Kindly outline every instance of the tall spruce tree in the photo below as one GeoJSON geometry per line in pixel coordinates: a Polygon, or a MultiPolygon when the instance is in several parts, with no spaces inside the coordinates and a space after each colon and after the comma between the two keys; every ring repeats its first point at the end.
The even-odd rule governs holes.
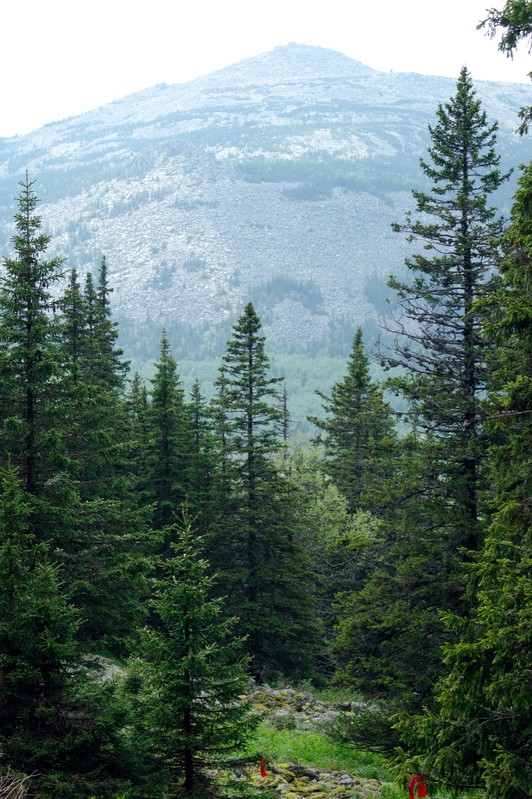
{"type": "Polygon", "coordinates": [[[73,642],[75,619],[71,611],[67,614],[58,595],[56,600],[61,612],[52,620],[51,608],[46,613],[46,622],[32,616],[32,606],[37,604],[36,587],[33,583],[36,565],[43,556],[44,548],[35,546],[35,537],[30,530],[30,508],[27,495],[22,489],[14,469],[10,467],[0,473],[1,487],[0,518],[0,561],[2,577],[0,593],[0,710],[0,736],[5,740],[19,731],[21,713],[29,713],[40,693],[46,698],[52,687],[46,684],[45,674],[54,672],[54,665],[62,673],[72,667],[74,661],[69,647],[73,642]],[[44,647],[38,657],[40,635],[47,630],[52,631],[48,648],[44,647]],[[33,627],[31,634],[27,626],[33,627]],[[36,632],[41,623],[42,629],[36,632]]]}
{"type": "Polygon", "coordinates": [[[19,771],[32,772],[36,766],[42,767],[54,737],[53,733],[60,711],[58,706],[64,699],[65,690],[78,660],[74,641],[77,624],[75,612],[61,595],[56,568],[49,563],[42,545],[38,546],[30,526],[31,509],[27,492],[22,490],[15,470],[11,467],[1,473],[0,516],[0,564],[2,576],[0,588],[0,745],[2,763],[19,771]]]}
{"type": "Polygon", "coordinates": [[[31,496],[22,489],[14,469],[10,467],[0,473],[0,656],[0,771],[31,773],[39,796],[48,799],[59,796],[110,797],[115,795],[120,783],[127,779],[128,757],[121,730],[125,722],[124,707],[118,702],[114,685],[103,686],[89,677],[76,642],[79,615],[65,597],[59,576],[59,569],[50,562],[45,546],[37,544],[31,529],[31,496]]]}
{"type": "Polygon", "coordinates": [[[227,393],[228,383],[227,372],[224,364],[220,368],[214,384],[215,394],[210,405],[210,416],[213,428],[216,432],[215,443],[219,464],[218,484],[224,484],[228,474],[229,462],[229,457],[227,448],[229,425],[229,414],[227,393]]]}
{"type": "Polygon", "coordinates": [[[324,469],[347,500],[352,513],[360,509],[375,512],[382,507],[384,482],[391,478],[396,440],[391,407],[384,402],[381,389],[370,377],[369,360],[364,349],[362,329],[358,328],[355,335],[345,377],[334,385],[330,397],[319,392],[326,415],[324,419],[311,417],[311,421],[322,431],[316,442],[324,444],[325,456],[324,469]]]}
{"type": "Polygon", "coordinates": [[[129,368],[129,363],[123,360],[123,351],[117,344],[119,334],[118,324],[112,320],[111,297],[113,290],[109,285],[107,263],[107,259],[103,255],[98,274],[98,280],[94,305],[94,325],[92,342],[94,350],[93,363],[93,371],[95,376],[99,378],[106,387],[123,391],[125,387],[125,382],[129,368]]]}
{"type": "Polygon", "coordinates": [[[219,496],[220,512],[212,528],[210,541],[214,568],[220,573],[221,591],[226,595],[229,612],[240,617],[239,631],[247,637],[248,650],[252,658],[252,671],[258,678],[267,672],[304,673],[311,669],[318,638],[317,623],[313,611],[307,564],[296,538],[296,503],[287,482],[275,466],[272,457],[282,446],[278,424],[281,414],[276,402],[279,379],[268,375],[269,364],[259,318],[250,302],[235,325],[223,359],[223,407],[220,393],[217,405],[217,418],[224,421],[219,433],[225,438],[223,465],[225,476],[219,496]]]}
{"type": "Polygon", "coordinates": [[[155,368],[149,407],[149,453],[148,472],[151,494],[150,502],[155,503],[154,526],[159,530],[171,527],[177,510],[186,499],[186,476],[187,418],[184,393],[177,370],[177,365],[172,355],[166,331],[163,331],[160,346],[160,356],[155,368]]]}
{"type": "Polygon", "coordinates": [[[80,489],[83,496],[97,495],[112,498],[123,494],[128,454],[126,439],[126,416],[123,394],[129,364],[122,360],[122,350],[116,347],[118,332],[116,323],[112,321],[110,302],[111,290],[108,285],[106,259],[103,257],[96,287],[91,272],[87,273],[83,295],[72,285],[61,302],[63,344],[62,349],[67,355],[74,348],[70,338],[74,332],[78,339],[76,347],[76,363],[65,363],[66,396],[72,396],[73,404],[71,416],[72,424],[78,427],[71,439],[78,466],[80,489]],[[82,325],[75,321],[73,314],[82,314],[82,325]],[[75,454],[76,445],[80,451],[75,454]]]}
{"type": "Polygon", "coordinates": [[[397,232],[406,232],[409,242],[421,242],[424,247],[405,262],[414,275],[411,283],[391,277],[389,285],[396,291],[399,325],[391,330],[396,334],[393,352],[383,353],[383,363],[388,367],[401,366],[406,373],[392,381],[394,386],[409,402],[409,416],[420,432],[434,433],[432,457],[436,481],[449,497],[443,521],[454,544],[475,550],[481,538],[478,526],[480,475],[485,449],[481,434],[481,399],[486,386],[486,358],[488,345],[481,329],[482,316],[478,309],[478,301],[488,296],[491,290],[491,274],[498,256],[496,241],[501,237],[502,223],[487,200],[508,177],[499,171],[500,156],[495,151],[497,123],[488,121],[474,90],[469,73],[464,66],[459,76],[454,97],[437,107],[437,123],[429,128],[432,140],[427,160],[421,159],[421,169],[432,184],[430,191],[413,191],[418,218],[409,213],[404,224],[393,226],[397,232]]]}
{"type": "Polygon", "coordinates": [[[15,257],[4,259],[4,272],[0,284],[0,408],[2,426],[0,430],[0,448],[4,459],[9,455],[13,464],[18,467],[26,489],[33,496],[43,497],[54,471],[53,460],[60,446],[60,437],[52,432],[57,427],[55,394],[57,383],[57,339],[53,313],[54,303],[50,286],[60,278],[61,258],[45,260],[44,256],[51,238],[42,232],[41,219],[36,213],[38,199],[34,191],[34,183],[27,177],[20,184],[21,188],[15,220],[15,234],[12,239],[15,257]]]}
{"type": "Polygon", "coordinates": [[[214,492],[214,474],[217,463],[213,432],[208,403],[202,393],[197,379],[193,384],[189,401],[186,406],[189,436],[189,443],[186,461],[186,487],[190,511],[196,515],[198,528],[205,534],[212,520],[214,492]]]}
{"type": "Polygon", "coordinates": [[[343,677],[374,693],[399,694],[405,705],[428,700],[441,668],[439,648],[457,635],[442,626],[441,611],[467,613],[465,562],[472,559],[482,544],[485,489],[488,481],[484,466],[487,450],[482,427],[482,401],[488,376],[487,359],[491,347],[482,327],[484,313],[478,304],[493,291],[491,272],[497,262],[502,224],[487,200],[506,178],[499,171],[499,156],[495,153],[496,124],[488,122],[465,67],[460,73],[454,98],[438,107],[436,124],[430,128],[432,143],[420,166],[432,185],[429,191],[415,191],[417,218],[410,212],[404,225],[395,225],[395,230],[407,233],[409,240],[423,245],[406,263],[413,274],[412,282],[391,278],[398,299],[394,344],[381,354],[385,367],[401,366],[401,373],[390,382],[408,403],[407,415],[414,432],[402,442],[398,473],[390,489],[394,511],[383,529],[383,539],[375,552],[375,568],[362,585],[340,597],[341,617],[335,651],[343,677]]]}
{"type": "Polygon", "coordinates": [[[104,449],[104,442],[100,435],[102,423],[100,404],[97,399],[102,386],[96,387],[90,376],[90,352],[92,348],[88,341],[87,308],[78,278],[77,272],[74,268],[70,273],[65,292],[57,301],[57,328],[59,344],[58,361],[60,368],[60,384],[62,416],[61,426],[69,472],[82,496],[95,494],[93,479],[98,470],[93,460],[99,460],[104,449]]]}
{"type": "Polygon", "coordinates": [[[208,564],[204,559],[204,542],[192,529],[192,521],[186,509],[182,521],[174,530],[171,556],[162,564],[163,576],[156,583],[156,590],[151,605],[160,622],[156,629],[145,629],[143,646],[146,659],[143,694],[138,706],[144,708],[138,727],[141,748],[152,758],[152,770],[148,768],[149,782],[160,785],[165,796],[174,797],[190,794],[207,779],[207,768],[222,764],[241,747],[258,721],[251,713],[248,704],[241,701],[247,682],[246,661],[243,655],[243,641],[234,635],[234,619],[224,619],[221,610],[222,599],[212,598],[212,578],[208,576],[208,564]]]}
{"type": "Polygon", "coordinates": [[[130,462],[131,472],[130,498],[136,508],[147,507],[151,501],[151,487],[148,473],[149,453],[149,437],[150,431],[148,390],[137,371],[132,378],[126,398],[126,403],[128,438],[131,448],[130,462]]]}
{"type": "Polygon", "coordinates": [[[470,619],[449,618],[449,622],[460,635],[460,640],[445,649],[446,673],[436,688],[437,703],[434,712],[403,720],[399,730],[425,771],[452,785],[481,785],[489,797],[526,799],[532,791],[531,745],[532,683],[530,668],[532,592],[532,532],[530,501],[530,444],[532,437],[532,164],[521,175],[512,211],[512,222],[504,237],[504,258],[501,264],[502,283],[489,304],[489,332],[498,342],[488,399],[486,428],[491,440],[490,474],[492,481],[494,515],[480,556],[471,571],[470,590],[476,602],[470,619]]]}
{"type": "Polygon", "coordinates": [[[82,363],[86,351],[85,340],[85,310],[81,287],[76,269],[71,269],[66,288],[57,305],[59,311],[61,343],[61,351],[64,362],[63,368],[67,371],[73,384],[77,384],[81,377],[82,363]]]}
{"type": "Polygon", "coordinates": [[[127,439],[127,416],[122,387],[126,366],[120,359],[121,352],[115,348],[117,329],[112,322],[104,259],[96,290],[89,272],[82,294],[75,270],[71,274],[65,293],[59,300],[58,331],[60,343],[61,430],[70,489],[68,505],[63,511],[63,530],[57,538],[56,555],[62,562],[71,600],[84,616],[79,635],[92,647],[96,642],[117,652],[124,652],[133,633],[143,617],[142,598],[146,590],[145,578],[149,568],[147,558],[151,543],[147,530],[146,514],[131,498],[133,476],[129,465],[130,443],[127,439]],[[68,526],[64,523],[68,511],[68,526]]]}

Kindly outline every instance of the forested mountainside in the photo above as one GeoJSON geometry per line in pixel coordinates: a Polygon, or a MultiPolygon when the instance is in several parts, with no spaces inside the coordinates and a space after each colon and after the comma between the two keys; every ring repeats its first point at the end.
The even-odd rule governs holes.
{"type": "MultiPolygon", "coordinates": [[[[0,140],[0,254],[7,255],[17,186],[27,168],[42,202],[43,226],[53,237],[54,250],[82,275],[106,254],[116,316],[127,351],[140,359],[156,358],[161,326],[165,323],[177,356],[198,358],[220,354],[233,320],[245,302],[253,300],[270,341],[284,348],[345,355],[357,324],[363,324],[370,339],[375,335],[377,317],[386,311],[386,276],[400,272],[407,247],[390,227],[412,204],[410,190],[422,183],[418,160],[425,149],[436,103],[452,93],[454,82],[445,78],[379,72],[334,51],[292,43],[183,85],[158,85],[77,117],[51,124],[25,136],[0,140]]],[[[530,158],[530,144],[515,135],[518,108],[526,101],[527,86],[481,82],[476,87],[490,117],[499,120],[503,165],[524,162],[530,158]]],[[[514,184],[507,184],[496,200],[507,211],[514,184]]]]}

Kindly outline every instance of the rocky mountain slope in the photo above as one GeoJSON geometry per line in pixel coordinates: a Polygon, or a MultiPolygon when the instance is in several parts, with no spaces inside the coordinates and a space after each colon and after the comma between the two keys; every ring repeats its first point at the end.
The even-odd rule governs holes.
{"type": "MultiPolygon", "coordinates": [[[[374,320],[382,310],[386,275],[400,271],[407,246],[389,227],[411,206],[410,189],[421,182],[417,159],[425,150],[437,103],[453,95],[454,81],[443,78],[378,72],[336,52],[292,43],[186,84],[152,87],[78,117],[51,124],[25,136],[0,140],[0,255],[8,254],[17,184],[27,168],[37,187],[44,226],[53,236],[53,248],[82,273],[98,267],[102,254],[107,255],[115,310],[129,339],[158,338],[163,323],[193,351],[203,348],[234,321],[247,300],[254,300],[270,339],[291,347],[320,347],[353,335],[354,325],[374,320]]],[[[517,108],[528,102],[528,86],[482,82],[476,86],[490,116],[500,120],[500,148],[505,164],[515,165],[532,157],[530,144],[514,135],[517,108]]],[[[511,187],[497,199],[502,209],[508,208],[511,187]]]]}

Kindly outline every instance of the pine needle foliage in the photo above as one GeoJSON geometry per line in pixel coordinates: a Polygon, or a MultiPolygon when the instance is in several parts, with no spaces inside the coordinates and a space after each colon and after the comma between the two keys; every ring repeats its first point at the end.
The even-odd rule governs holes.
{"type": "Polygon", "coordinates": [[[146,661],[144,706],[146,715],[143,737],[155,768],[156,779],[164,785],[164,795],[170,797],[190,794],[206,779],[208,767],[221,763],[241,747],[257,723],[246,701],[241,700],[249,681],[246,675],[247,660],[243,655],[243,640],[233,635],[234,620],[222,616],[222,599],[212,597],[213,578],[208,575],[208,563],[203,558],[203,539],[195,534],[191,519],[185,507],[181,521],[175,524],[172,554],[163,564],[163,577],[155,582],[155,595],[150,604],[159,621],[158,629],[145,629],[143,639],[143,649],[146,661]]]}

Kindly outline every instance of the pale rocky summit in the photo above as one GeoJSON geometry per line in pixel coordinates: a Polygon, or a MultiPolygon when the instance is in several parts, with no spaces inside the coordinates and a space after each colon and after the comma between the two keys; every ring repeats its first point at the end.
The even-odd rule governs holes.
{"type": "MultiPolygon", "coordinates": [[[[45,126],[27,135],[0,140],[0,255],[9,255],[15,195],[26,168],[35,180],[45,229],[52,234],[54,251],[67,257],[65,267],[96,270],[104,253],[107,257],[114,307],[125,338],[152,337],[155,355],[162,323],[170,325],[170,334],[184,340],[188,330],[202,331],[189,346],[192,350],[209,345],[212,330],[228,329],[248,300],[253,300],[268,337],[290,347],[317,347],[337,339],[343,324],[353,336],[354,326],[376,318],[385,308],[385,277],[401,270],[407,246],[389,227],[412,206],[410,189],[421,181],[417,158],[425,151],[437,103],[453,95],[456,81],[444,78],[379,72],[332,50],[291,43],[183,85],[157,85],[80,116],[45,126]]],[[[500,120],[500,147],[506,165],[516,165],[531,158],[531,144],[515,135],[518,107],[528,103],[528,85],[479,82],[477,88],[489,115],[500,120]]],[[[509,207],[512,188],[499,198],[501,207],[509,207]]]]}

